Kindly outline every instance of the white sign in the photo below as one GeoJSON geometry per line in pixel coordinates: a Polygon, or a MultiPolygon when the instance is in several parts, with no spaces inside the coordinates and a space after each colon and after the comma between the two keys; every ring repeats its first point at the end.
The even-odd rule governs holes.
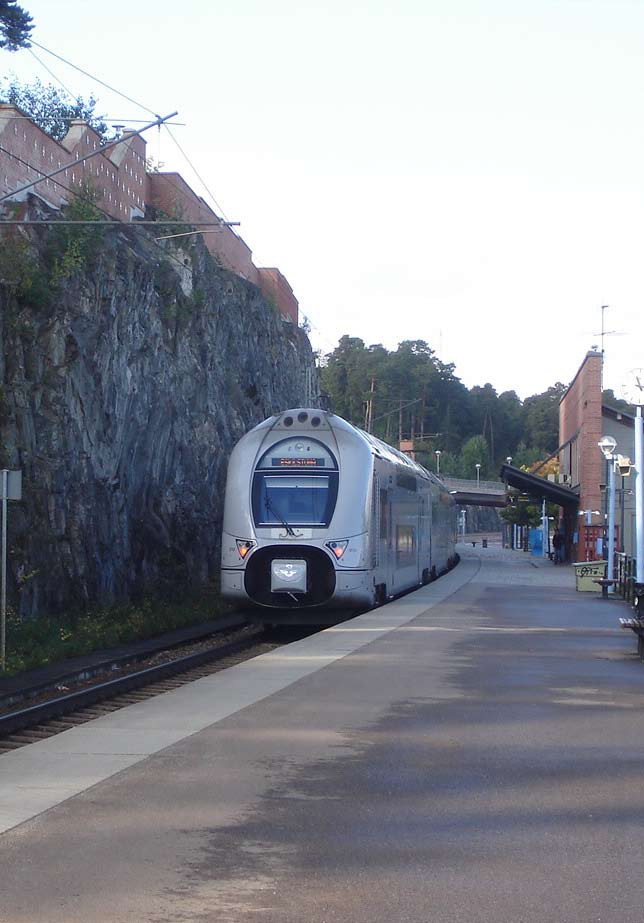
{"type": "MultiPolygon", "coordinates": [[[[7,470],[7,492],[6,499],[3,495],[2,499],[5,499],[18,501],[22,499],[22,470],[7,470]]],[[[2,483],[4,486],[4,476],[2,479],[2,483]]],[[[4,475],[4,469],[1,473],[4,475]]]]}

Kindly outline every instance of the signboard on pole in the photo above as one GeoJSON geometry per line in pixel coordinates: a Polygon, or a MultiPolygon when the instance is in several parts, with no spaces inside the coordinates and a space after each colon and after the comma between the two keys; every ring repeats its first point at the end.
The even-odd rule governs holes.
{"type": "Polygon", "coordinates": [[[5,499],[18,501],[22,499],[22,470],[8,470],[7,475],[7,498],[5,499]]]}
{"type": "Polygon", "coordinates": [[[2,509],[2,526],[1,531],[2,535],[0,597],[0,661],[3,672],[6,666],[6,622],[7,560],[7,508],[9,500],[22,500],[22,470],[1,469],[0,474],[0,486],[2,509]]]}

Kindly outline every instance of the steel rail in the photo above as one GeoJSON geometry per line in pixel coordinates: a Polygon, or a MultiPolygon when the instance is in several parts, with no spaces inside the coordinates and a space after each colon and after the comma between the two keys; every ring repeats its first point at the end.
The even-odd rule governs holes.
{"type": "Polygon", "coordinates": [[[101,683],[34,705],[5,714],[0,716],[0,739],[14,733],[72,713],[136,689],[142,688],[153,683],[187,671],[213,660],[218,660],[236,653],[249,646],[249,642],[256,642],[263,632],[259,628],[255,633],[220,646],[181,657],[171,661],[101,683]]]}
{"type": "Polygon", "coordinates": [[[206,641],[210,637],[215,638],[230,632],[242,630],[252,624],[252,620],[247,614],[240,613],[222,617],[206,629],[192,633],[189,628],[173,630],[155,638],[133,643],[128,651],[126,644],[112,650],[111,655],[109,650],[87,654],[85,663],[80,663],[64,672],[56,673],[45,680],[26,686],[0,691],[0,710],[5,710],[20,702],[24,702],[54,690],[62,685],[89,680],[103,673],[121,668],[177,648],[206,641]],[[102,656],[102,660],[92,659],[97,656],[102,656]]]}

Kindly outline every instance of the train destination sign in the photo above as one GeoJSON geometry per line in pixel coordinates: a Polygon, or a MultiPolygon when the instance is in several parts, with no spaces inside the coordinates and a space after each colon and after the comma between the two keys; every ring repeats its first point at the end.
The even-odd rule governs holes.
{"type": "Polygon", "coordinates": [[[305,467],[325,467],[325,459],[314,457],[281,457],[277,458],[273,457],[271,461],[273,467],[287,468],[296,467],[300,468],[305,467]]]}

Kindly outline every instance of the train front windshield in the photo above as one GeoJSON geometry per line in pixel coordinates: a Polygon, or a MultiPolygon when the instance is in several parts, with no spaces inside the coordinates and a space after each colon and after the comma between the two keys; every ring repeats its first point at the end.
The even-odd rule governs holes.
{"type": "Polygon", "coordinates": [[[337,465],[330,451],[316,440],[304,439],[289,439],[275,445],[263,455],[256,469],[253,482],[253,514],[256,526],[296,526],[325,527],[330,523],[337,496],[337,465]]]}

